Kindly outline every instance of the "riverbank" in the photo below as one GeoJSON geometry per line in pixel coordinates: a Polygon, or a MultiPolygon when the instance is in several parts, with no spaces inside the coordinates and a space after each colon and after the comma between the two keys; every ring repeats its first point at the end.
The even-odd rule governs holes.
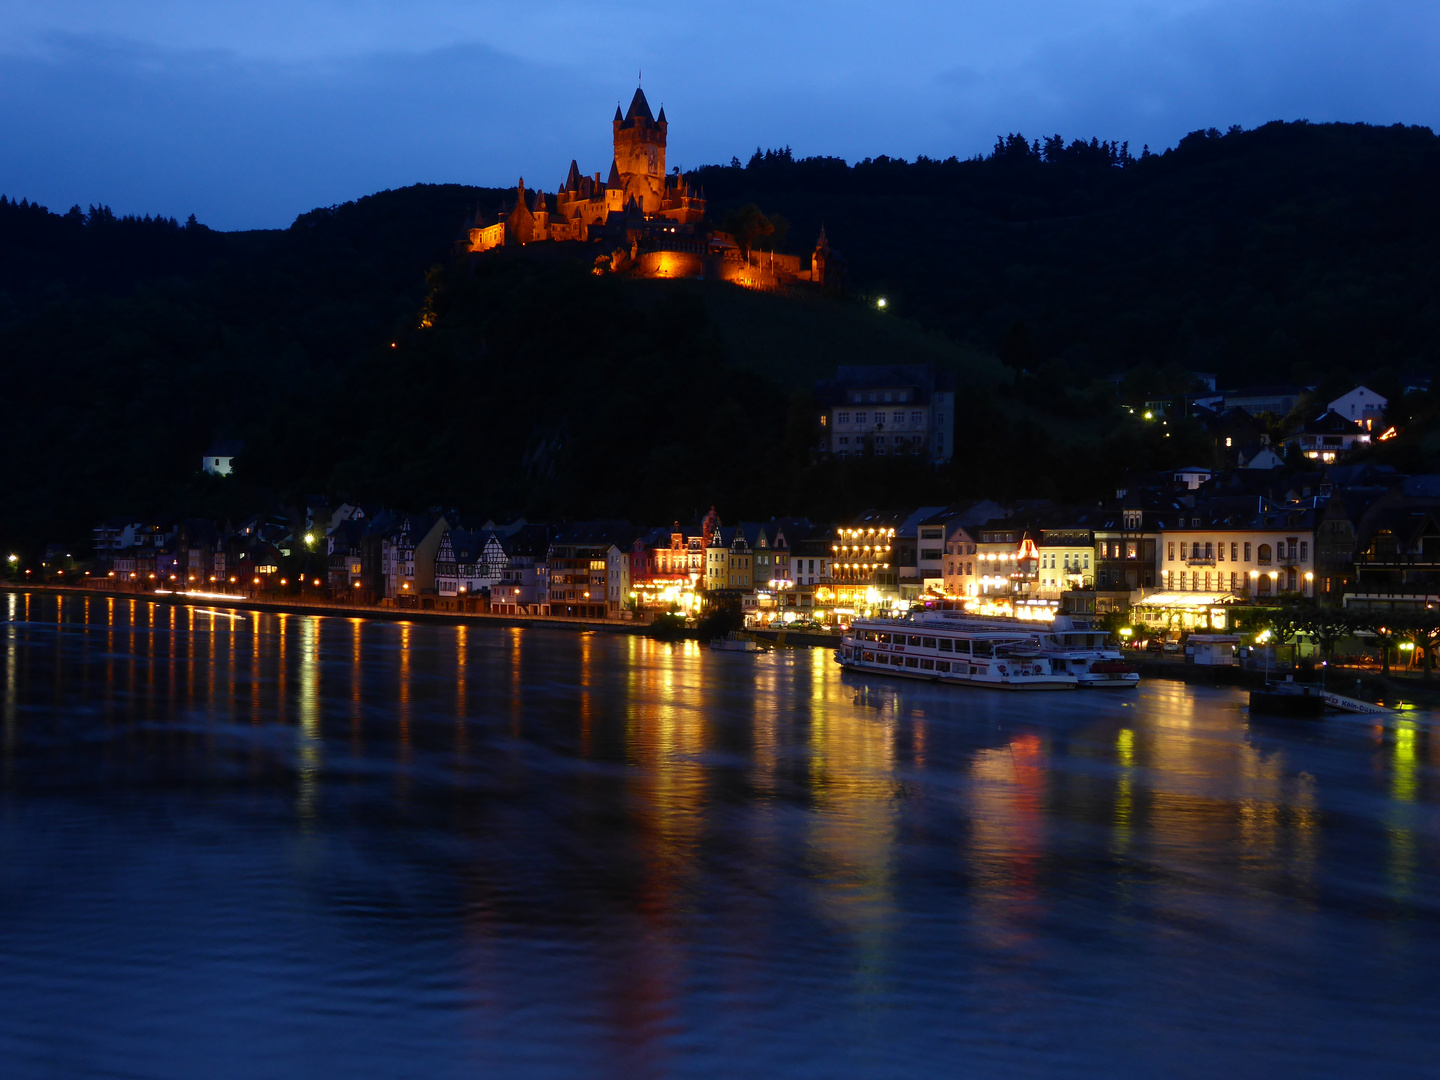
{"type": "MultiPolygon", "coordinates": [[[[1331,667],[1326,675],[1325,684],[1328,689],[1358,699],[1387,704],[1398,701],[1429,706],[1440,705],[1440,680],[1425,681],[1417,677],[1393,674],[1388,676],[1370,670],[1331,667]]],[[[1233,666],[1209,666],[1177,661],[1135,660],[1126,658],[1145,678],[1160,678],[1207,686],[1231,686],[1250,689],[1262,689],[1267,681],[1266,672],[1233,666]]],[[[1271,671],[1269,681],[1284,680],[1286,674],[1271,671]]]]}
{"type": "Polygon", "coordinates": [[[643,635],[649,628],[649,623],[632,620],[580,619],[552,616],[519,616],[448,612],[355,605],[310,601],[271,600],[218,594],[159,594],[97,588],[43,585],[7,585],[0,585],[0,591],[37,594],[69,595],[133,600],[200,608],[223,607],[272,613],[374,619],[381,621],[527,628],[538,627],[591,632],[600,631],[643,635]]]}

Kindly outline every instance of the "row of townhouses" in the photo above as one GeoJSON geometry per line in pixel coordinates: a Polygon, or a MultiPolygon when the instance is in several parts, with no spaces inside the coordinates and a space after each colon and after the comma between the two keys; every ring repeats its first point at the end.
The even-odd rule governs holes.
{"type": "Polygon", "coordinates": [[[144,587],[295,592],[334,600],[429,609],[590,618],[647,618],[662,612],[693,614],[719,603],[738,605],[751,622],[843,623],[856,614],[902,610],[927,602],[952,601],[982,612],[1046,618],[1060,611],[1086,613],[1125,612],[1160,631],[1226,627],[1235,607],[1303,596],[1334,605],[1396,607],[1440,604],[1440,476],[1406,476],[1382,467],[1341,465],[1309,470],[1233,470],[1217,475],[1198,467],[1132,479],[1103,505],[1075,506],[1033,500],[1003,505],[985,499],[896,513],[868,512],[846,521],[820,524],[796,517],[726,525],[715,508],[695,524],[646,527],[615,521],[560,523],[471,521],[453,511],[412,514],[353,506],[310,506],[304,515],[258,517],[232,528],[192,519],[171,527],[124,520],[108,522],[94,530],[100,573],[144,587]]]}
{"type": "MultiPolygon", "coordinates": [[[[481,520],[451,510],[410,513],[312,500],[304,512],[260,516],[234,526],[196,519],[169,526],[120,518],[94,530],[101,573],[137,586],[296,593],[337,601],[430,609],[591,618],[646,618],[663,611],[691,614],[720,603],[741,607],[748,621],[842,623],[856,614],[907,609],[917,603],[954,602],[978,611],[1044,618],[1062,610],[1083,613],[1127,612],[1158,630],[1225,627],[1235,606],[1300,596],[1347,607],[1440,604],[1440,479],[1347,462],[1355,450],[1394,433],[1384,423],[1386,400],[1363,385],[1322,407],[1298,387],[1217,393],[1211,389],[1168,404],[1202,420],[1215,440],[1212,464],[1129,478],[1109,501],[1082,506],[1036,501],[925,506],[894,513],[871,511],[837,523],[785,517],[725,524],[714,508],[699,522],[653,527],[618,521],[548,523],[481,520]],[[1274,417],[1304,400],[1313,402],[1316,416],[1271,446],[1274,417]]],[[[818,450],[822,455],[918,456],[940,465],[953,454],[954,381],[929,364],[843,368],[816,387],[818,450]]],[[[242,444],[216,445],[203,460],[204,469],[226,476],[242,444]]],[[[1168,413],[1157,401],[1144,420],[1165,425],[1168,413]]]]}

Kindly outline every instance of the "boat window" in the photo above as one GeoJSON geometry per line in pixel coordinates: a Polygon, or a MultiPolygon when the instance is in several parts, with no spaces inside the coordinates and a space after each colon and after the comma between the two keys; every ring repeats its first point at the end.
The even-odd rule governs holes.
{"type": "Polygon", "coordinates": [[[972,643],[974,655],[984,657],[989,657],[993,655],[993,643],[987,640],[977,640],[972,643]]]}
{"type": "Polygon", "coordinates": [[[949,661],[936,661],[936,670],[943,672],[949,672],[951,665],[949,661]]]}
{"type": "Polygon", "coordinates": [[[891,639],[889,634],[878,634],[878,641],[881,643],[889,643],[891,639]]]}
{"type": "Polygon", "coordinates": [[[919,666],[919,658],[913,655],[906,657],[905,662],[906,666],[913,668],[919,666]]]}
{"type": "Polygon", "coordinates": [[[944,651],[948,652],[952,651],[952,643],[950,639],[939,639],[938,646],[939,651],[944,651]]]}
{"type": "Polygon", "coordinates": [[[971,652],[970,643],[969,639],[961,639],[954,642],[954,652],[962,654],[967,654],[971,652]]]}
{"type": "Polygon", "coordinates": [[[904,657],[897,654],[891,654],[890,659],[892,666],[902,666],[904,662],[904,657]]]}
{"type": "Polygon", "coordinates": [[[874,653],[870,652],[864,652],[863,655],[863,659],[868,662],[874,662],[874,653]]]}
{"type": "Polygon", "coordinates": [[[933,670],[935,667],[935,661],[930,659],[922,659],[920,662],[920,669],[933,670]]]}
{"type": "Polygon", "coordinates": [[[908,638],[908,645],[913,646],[921,646],[921,637],[917,635],[910,635],[908,638]]]}
{"type": "Polygon", "coordinates": [[[923,647],[929,649],[935,649],[937,646],[937,642],[935,638],[924,638],[922,642],[923,647]]]}

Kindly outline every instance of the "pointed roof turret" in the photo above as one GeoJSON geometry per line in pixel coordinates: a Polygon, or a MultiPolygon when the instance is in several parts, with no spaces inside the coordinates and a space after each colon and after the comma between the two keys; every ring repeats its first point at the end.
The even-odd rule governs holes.
{"type": "Polygon", "coordinates": [[[628,122],[642,116],[648,123],[654,124],[655,120],[641,88],[637,88],[625,118],[628,122]]]}
{"type": "Polygon", "coordinates": [[[656,123],[660,124],[664,124],[668,123],[666,119],[664,107],[662,102],[656,123]]]}
{"type": "Polygon", "coordinates": [[[617,106],[614,118],[614,122],[622,122],[624,118],[623,118],[619,104],[617,101],[617,106]]]}
{"type": "Polygon", "coordinates": [[[581,180],[576,160],[572,159],[567,177],[564,186],[564,190],[575,192],[579,190],[581,180]]]}
{"type": "Polygon", "coordinates": [[[608,188],[620,188],[622,184],[616,161],[613,157],[606,186],[608,188]]]}
{"type": "Polygon", "coordinates": [[[816,246],[816,251],[827,251],[829,247],[828,241],[823,223],[822,222],[819,235],[817,239],[816,246]]]}

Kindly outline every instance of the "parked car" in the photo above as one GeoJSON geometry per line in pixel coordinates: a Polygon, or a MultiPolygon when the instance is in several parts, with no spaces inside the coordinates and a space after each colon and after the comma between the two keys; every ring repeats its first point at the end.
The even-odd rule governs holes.
{"type": "Polygon", "coordinates": [[[1182,642],[1178,641],[1166,641],[1163,646],[1163,652],[1167,654],[1179,654],[1184,652],[1184,647],[1182,642]]]}

